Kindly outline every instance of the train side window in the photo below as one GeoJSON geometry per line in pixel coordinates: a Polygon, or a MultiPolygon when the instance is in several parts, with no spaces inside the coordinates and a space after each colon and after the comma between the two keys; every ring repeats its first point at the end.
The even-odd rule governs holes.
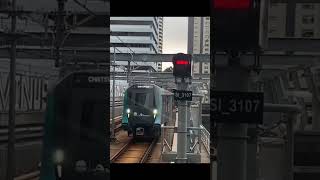
{"type": "Polygon", "coordinates": [[[82,116],[80,124],[81,132],[81,138],[85,138],[89,136],[88,135],[89,129],[92,129],[93,127],[93,122],[94,120],[90,118],[93,117],[92,112],[93,114],[93,109],[94,107],[92,103],[84,103],[83,105],[82,112],[82,116]]]}
{"type": "Polygon", "coordinates": [[[94,136],[95,136],[101,133],[97,131],[104,131],[104,125],[101,124],[105,124],[98,120],[101,119],[103,119],[104,109],[103,110],[104,105],[100,103],[84,103],[83,106],[82,116],[80,124],[81,138],[90,138],[88,137],[94,138],[94,136]]]}
{"type": "Polygon", "coordinates": [[[93,111],[93,104],[89,103],[85,103],[83,106],[82,116],[81,125],[84,125],[84,127],[92,127],[92,123],[90,122],[92,122],[90,118],[93,115],[91,115],[93,111]]]}
{"type": "Polygon", "coordinates": [[[132,93],[130,92],[128,92],[128,105],[134,104],[132,102],[134,101],[132,95],[132,93]]]}

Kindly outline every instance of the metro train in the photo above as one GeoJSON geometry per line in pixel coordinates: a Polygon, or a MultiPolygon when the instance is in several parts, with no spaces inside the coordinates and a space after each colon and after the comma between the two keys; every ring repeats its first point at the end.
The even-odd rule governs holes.
{"type": "Polygon", "coordinates": [[[109,78],[104,71],[84,71],[74,72],[69,74],[55,85],[49,92],[48,96],[45,123],[45,131],[43,143],[43,148],[40,175],[40,180],[60,180],[75,179],[80,180],[89,179],[106,180],[110,179],[109,146],[107,129],[109,129],[109,124],[105,119],[107,112],[106,108],[108,103],[103,97],[107,96],[107,85],[109,78]]]}
{"type": "Polygon", "coordinates": [[[155,138],[160,136],[161,132],[161,124],[166,123],[167,119],[165,115],[170,111],[168,102],[169,98],[166,96],[162,96],[162,94],[170,92],[156,85],[132,85],[125,91],[122,117],[122,128],[128,132],[128,137],[132,134],[134,138],[144,137],[148,137],[155,138]]]}

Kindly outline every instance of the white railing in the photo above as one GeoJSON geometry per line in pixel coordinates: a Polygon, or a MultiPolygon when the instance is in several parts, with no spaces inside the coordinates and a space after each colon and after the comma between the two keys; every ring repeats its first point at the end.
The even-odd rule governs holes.
{"type": "Polygon", "coordinates": [[[201,131],[201,141],[203,144],[208,154],[210,154],[210,132],[207,130],[206,129],[203,125],[200,125],[201,131]]]}
{"type": "MultiPolygon", "coordinates": [[[[200,128],[194,127],[189,127],[188,130],[201,130],[200,136],[201,142],[204,146],[208,154],[210,154],[210,132],[202,125],[200,125],[200,128]]],[[[169,143],[168,142],[165,138],[164,135],[164,129],[174,129],[174,132],[170,132],[172,133],[176,132],[177,128],[173,126],[166,126],[162,125],[161,127],[162,135],[162,152],[165,145],[170,151],[172,150],[169,143]]],[[[201,145],[199,148],[200,152],[201,150],[201,145]]],[[[195,143],[195,145],[197,144],[199,143],[195,143]]],[[[192,149],[194,148],[193,146],[192,149]]],[[[200,143],[199,144],[200,146],[200,143]]]]}

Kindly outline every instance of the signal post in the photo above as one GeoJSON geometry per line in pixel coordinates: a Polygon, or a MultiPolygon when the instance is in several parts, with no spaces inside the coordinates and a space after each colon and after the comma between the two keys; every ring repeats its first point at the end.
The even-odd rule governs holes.
{"type": "MultiPolygon", "coordinates": [[[[212,33],[213,37],[213,52],[219,51],[226,52],[228,57],[228,63],[225,67],[216,69],[216,89],[211,93],[212,97],[211,102],[211,109],[214,122],[217,132],[217,137],[213,137],[217,140],[217,163],[218,167],[217,176],[217,180],[251,180],[252,176],[247,174],[248,159],[253,159],[247,157],[248,145],[248,124],[258,124],[262,122],[263,108],[263,93],[248,92],[250,75],[249,68],[241,65],[241,52],[251,52],[256,53],[259,49],[259,3],[255,0],[212,0],[213,11],[211,15],[213,18],[210,25],[214,28],[212,33]]],[[[254,153],[249,156],[257,156],[254,153]]],[[[210,54],[214,57],[214,53],[210,54]]]]}
{"type": "Polygon", "coordinates": [[[187,115],[187,101],[192,101],[192,91],[186,91],[191,83],[191,55],[179,53],[173,57],[173,74],[175,78],[175,82],[177,85],[177,90],[174,90],[174,99],[178,101],[178,129],[177,131],[178,135],[177,140],[177,152],[176,163],[188,163],[187,154],[187,132],[188,134],[187,127],[188,122],[187,115]]]}

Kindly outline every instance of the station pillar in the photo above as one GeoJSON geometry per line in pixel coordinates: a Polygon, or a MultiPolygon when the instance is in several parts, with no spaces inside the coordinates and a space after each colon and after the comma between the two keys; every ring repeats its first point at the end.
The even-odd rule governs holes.
{"type": "Polygon", "coordinates": [[[320,106],[320,102],[318,98],[319,97],[313,97],[312,102],[312,116],[313,126],[313,130],[320,130],[320,110],[319,112],[320,106]]]}
{"type": "MultiPolygon", "coordinates": [[[[188,122],[187,115],[187,101],[183,100],[179,101],[178,102],[178,127],[177,134],[178,132],[177,141],[177,152],[176,163],[187,163],[187,126],[188,122]]],[[[182,81],[178,83],[177,82],[178,90],[183,90],[187,89],[188,85],[186,82],[185,83],[183,78],[182,81]]]]}
{"type": "MultiPolygon", "coordinates": [[[[244,123],[217,123],[217,179],[220,180],[247,180],[247,134],[248,124],[244,123]]],[[[221,91],[239,91],[246,92],[248,91],[250,74],[246,68],[240,66],[240,62],[234,63],[235,59],[229,59],[229,65],[223,68],[216,69],[216,90],[221,91]]]]}

